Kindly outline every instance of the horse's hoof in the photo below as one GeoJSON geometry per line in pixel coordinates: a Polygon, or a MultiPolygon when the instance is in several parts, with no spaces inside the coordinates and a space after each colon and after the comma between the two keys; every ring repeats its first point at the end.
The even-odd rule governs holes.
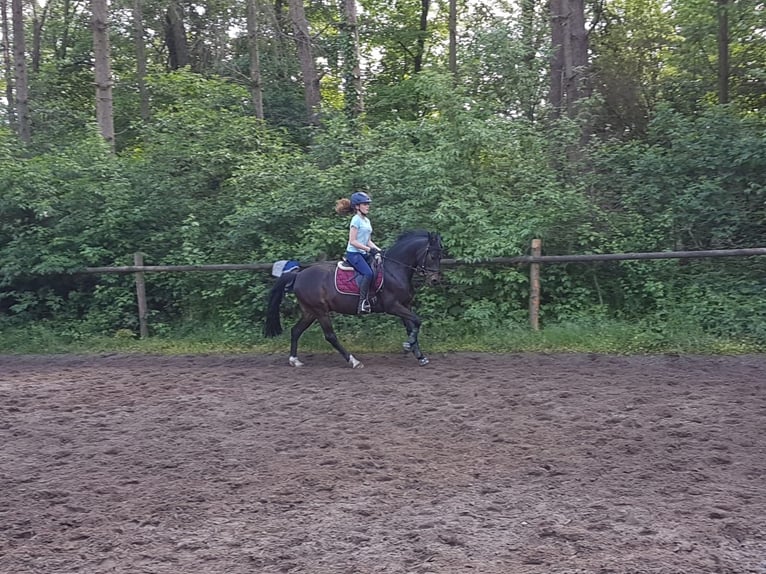
{"type": "Polygon", "coordinates": [[[412,346],[410,342],[404,342],[402,346],[403,346],[404,353],[405,352],[409,352],[412,350],[412,346]]]}
{"type": "Polygon", "coordinates": [[[348,361],[352,368],[363,368],[363,363],[357,359],[352,355],[349,355],[349,361],[348,361]]]}
{"type": "Polygon", "coordinates": [[[300,367],[304,366],[304,362],[303,364],[297,357],[290,356],[288,361],[289,361],[290,366],[296,367],[300,367]]]}
{"type": "Polygon", "coordinates": [[[422,366],[428,365],[430,362],[428,358],[426,357],[421,357],[418,361],[419,365],[422,366]]]}

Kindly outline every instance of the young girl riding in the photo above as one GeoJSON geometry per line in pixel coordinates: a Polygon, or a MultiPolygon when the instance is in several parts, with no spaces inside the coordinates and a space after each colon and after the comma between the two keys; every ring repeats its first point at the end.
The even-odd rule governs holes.
{"type": "Polygon", "coordinates": [[[373,276],[373,272],[370,266],[370,259],[380,255],[380,249],[371,239],[373,229],[368,215],[370,210],[371,198],[366,192],[356,192],[351,195],[350,199],[344,198],[337,201],[335,210],[339,214],[354,214],[350,222],[348,240],[346,251],[346,259],[363,277],[360,287],[360,297],[357,312],[358,314],[371,313],[371,308],[368,298],[370,286],[373,276]]]}

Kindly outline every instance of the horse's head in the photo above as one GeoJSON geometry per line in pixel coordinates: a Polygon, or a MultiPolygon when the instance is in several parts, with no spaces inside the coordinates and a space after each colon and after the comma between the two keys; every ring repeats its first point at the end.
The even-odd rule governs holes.
{"type": "Polygon", "coordinates": [[[441,281],[440,264],[444,250],[441,237],[438,233],[430,232],[423,230],[407,231],[399,236],[395,244],[386,252],[385,261],[395,265],[394,269],[404,271],[410,274],[416,272],[424,276],[427,284],[433,285],[441,281]]]}
{"type": "Polygon", "coordinates": [[[432,286],[441,282],[442,278],[440,270],[440,263],[443,256],[443,245],[441,237],[438,233],[428,232],[428,242],[423,256],[422,261],[419,265],[419,269],[425,275],[426,283],[432,286]]]}

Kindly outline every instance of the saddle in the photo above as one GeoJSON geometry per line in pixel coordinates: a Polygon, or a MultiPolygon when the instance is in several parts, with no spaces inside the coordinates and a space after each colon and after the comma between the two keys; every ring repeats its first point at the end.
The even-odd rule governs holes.
{"type": "MultiPolygon", "coordinates": [[[[362,276],[344,259],[337,263],[335,270],[335,287],[338,292],[344,294],[359,295],[359,282],[362,276]]],[[[370,295],[377,293],[382,288],[383,280],[382,266],[373,264],[372,269],[374,274],[370,289],[370,295]]]]}

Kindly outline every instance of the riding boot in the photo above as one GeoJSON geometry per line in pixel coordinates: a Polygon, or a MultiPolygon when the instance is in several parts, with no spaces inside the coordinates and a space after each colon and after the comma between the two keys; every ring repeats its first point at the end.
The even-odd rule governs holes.
{"type": "Polygon", "coordinates": [[[360,294],[357,312],[359,314],[366,314],[371,312],[370,304],[368,300],[369,288],[370,288],[371,278],[367,277],[363,277],[361,282],[360,289],[360,294]]]}

